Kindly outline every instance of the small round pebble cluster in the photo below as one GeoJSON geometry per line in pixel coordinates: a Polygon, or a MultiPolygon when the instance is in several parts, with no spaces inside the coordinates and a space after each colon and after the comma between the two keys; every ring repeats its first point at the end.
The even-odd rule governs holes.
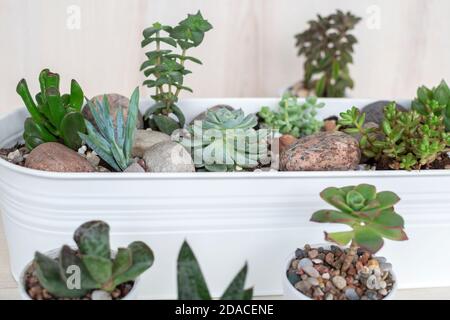
{"type": "Polygon", "coordinates": [[[292,285],[299,291],[310,298],[317,300],[380,300],[390,293],[395,282],[391,273],[392,265],[386,262],[386,259],[382,257],[374,257],[367,251],[358,250],[357,254],[349,269],[345,272],[341,272],[342,265],[348,252],[348,249],[342,249],[337,246],[332,245],[329,250],[322,247],[312,249],[309,245],[305,245],[304,249],[297,249],[295,255],[295,259],[293,259],[287,272],[287,276],[292,285]]]}

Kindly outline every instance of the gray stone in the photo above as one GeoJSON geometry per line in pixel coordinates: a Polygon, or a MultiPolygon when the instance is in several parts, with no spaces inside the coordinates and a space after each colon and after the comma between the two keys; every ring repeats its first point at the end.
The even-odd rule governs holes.
{"type": "MultiPolygon", "coordinates": [[[[378,124],[381,124],[384,118],[384,107],[392,101],[378,101],[373,103],[372,103],[364,107],[361,111],[362,112],[366,113],[366,117],[365,119],[366,123],[371,122],[378,124]]],[[[402,106],[398,104],[396,104],[398,110],[402,111],[406,111],[406,109],[402,106]]]]}
{"type": "Polygon", "coordinates": [[[325,171],[355,170],[360,162],[361,154],[358,141],[353,137],[342,132],[321,132],[301,138],[281,153],[280,160],[281,169],[287,171],[325,171]]]}
{"type": "Polygon", "coordinates": [[[374,275],[372,275],[367,278],[366,285],[367,288],[372,290],[375,289],[380,289],[380,285],[378,280],[376,276],[374,275]]]}
{"type": "Polygon", "coordinates": [[[318,279],[316,278],[310,277],[306,280],[313,286],[319,286],[319,284],[320,284],[318,279]]]}
{"type": "Polygon", "coordinates": [[[299,270],[304,268],[305,267],[310,266],[308,267],[312,267],[313,266],[313,262],[308,258],[304,258],[300,260],[298,264],[298,268],[299,270]]]}
{"type": "Polygon", "coordinates": [[[20,150],[16,150],[12,152],[10,152],[7,156],[8,160],[15,164],[21,163],[24,159],[24,158],[20,150]]]}
{"type": "Polygon", "coordinates": [[[177,142],[170,141],[166,142],[161,142],[154,145],[144,153],[144,160],[146,164],[148,172],[195,172],[195,167],[191,156],[187,150],[177,142]]]}
{"type": "Polygon", "coordinates": [[[101,290],[94,290],[91,295],[91,299],[94,300],[112,300],[112,298],[111,294],[105,291],[101,290]]]}
{"type": "Polygon", "coordinates": [[[351,288],[347,288],[345,291],[345,297],[346,295],[347,299],[352,300],[360,300],[360,298],[358,294],[356,293],[355,289],[351,288]]]}
{"type": "Polygon", "coordinates": [[[340,276],[336,276],[332,278],[332,282],[339,290],[343,290],[346,287],[347,283],[344,277],[340,276]]]}
{"type": "Polygon", "coordinates": [[[317,278],[321,276],[320,275],[319,273],[314,267],[310,266],[306,266],[302,268],[304,272],[310,276],[311,277],[317,278]]]}
{"type": "Polygon", "coordinates": [[[129,173],[144,173],[145,171],[142,167],[142,166],[135,162],[129,166],[129,167],[124,170],[124,172],[129,173]]]}
{"type": "Polygon", "coordinates": [[[305,281],[299,281],[299,282],[295,284],[295,288],[301,292],[305,294],[310,290],[312,286],[309,282],[305,281]]]}
{"type": "Polygon", "coordinates": [[[132,150],[132,157],[143,157],[146,150],[147,150],[156,144],[165,141],[169,141],[171,140],[170,136],[164,133],[149,129],[145,130],[136,130],[135,138],[132,150]]]}

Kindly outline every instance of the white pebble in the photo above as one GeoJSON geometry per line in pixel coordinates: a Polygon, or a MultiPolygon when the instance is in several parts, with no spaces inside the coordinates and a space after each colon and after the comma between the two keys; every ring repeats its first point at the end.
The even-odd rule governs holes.
{"type": "Polygon", "coordinates": [[[102,290],[96,290],[92,292],[91,299],[94,300],[112,300],[111,294],[107,292],[102,290]]]}

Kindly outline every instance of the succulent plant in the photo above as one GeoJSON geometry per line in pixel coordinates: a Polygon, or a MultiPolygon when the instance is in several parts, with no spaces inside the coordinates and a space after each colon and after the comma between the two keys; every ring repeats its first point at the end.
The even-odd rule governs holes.
{"type": "Polygon", "coordinates": [[[348,65],[353,62],[352,54],[354,45],[358,41],[350,32],[357,24],[362,19],[354,15],[349,12],[345,13],[339,10],[337,12],[326,17],[318,15],[316,20],[309,21],[309,28],[296,36],[298,51],[298,56],[305,56],[303,85],[306,90],[314,90],[317,97],[343,97],[347,88],[353,88],[354,84],[350,76],[348,65]]]}
{"type": "Polygon", "coordinates": [[[338,210],[324,209],[316,212],[311,216],[311,221],[323,223],[339,223],[347,225],[352,230],[346,231],[329,233],[325,232],[325,239],[343,246],[351,243],[350,252],[343,264],[342,270],[346,271],[350,265],[359,247],[374,254],[381,249],[384,243],[384,238],[397,241],[403,241],[408,239],[404,229],[404,221],[402,217],[394,211],[394,205],[398,203],[400,199],[395,193],[388,191],[377,192],[375,186],[366,184],[362,184],[355,186],[349,186],[341,188],[331,187],[324,190],[320,193],[321,198],[338,210]]]}
{"type": "Polygon", "coordinates": [[[108,100],[106,96],[104,96],[103,102],[96,101],[95,104],[91,101],[87,101],[89,107],[98,128],[98,130],[86,119],[87,134],[79,133],[82,140],[116,171],[124,171],[132,162],[131,153],[135,135],[136,125],[138,119],[139,97],[139,90],[137,87],[131,95],[126,124],[124,121],[124,117],[122,108],[119,109],[116,116],[116,123],[114,123],[110,113],[110,108],[108,100]]]}
{"type": "Polygon", "coordinates": [[[253,168],[259,165],[259,160],[268,155],[267,146],[269,134],[269,130],[262,129],[258,130],[253,129],[257,124],[257,117],[253,114],[245,116],[243,110],[231,110],[224,107],[213,110],[213,109],[207,111],[205,120],[197,121],[188,128],[190,136],[182,140],[181,144],[190,150],[197,167],[203,167],[208,171],[233,171],[239,168],[253,168]]]}
{"type": "Polygon", "coordinates": [[[279,111],[272,111],[268,106],[262,107],[258,115],[262,120],[262,125],[277,130],[283,134],[289,134],[297,138],[318,132],[323,125],[323,121],[316,120],[317,109],[321,108],[326,104],[318,102],[316,97],[310,97],[306,98],[305,102],[300,102],[298,98],[289,93],[285,93],[282,98],[279,104],[279,111]]]}
{"type": "Polygon", "coordinates": [[[32,98],[25,78],[18,83],[16,91],[21,97],[31,116],[25,120],[23,137],[27,148],[31,150],[43,143],[48,142],[61,142],[72,149],[80,148],[81,142],[77,132],[85,132],[85,128],[84,119],[80,111],[82,106],[84,97],[82,89],[75,80],[71,80],[71,90],[70,94],[61,95],[59,90],[60,76],[44,68],[39,75],[40,91],[36,96],[36,103],[32,98]]]}
{"type": "MultiPolygon", "coordinates": [[[[198,262],[191,248],[185,240],[184,242],[178,256],[177,266],[178,300],[212,300],[209,290],[198,262]]],[[[253,288],[248,289],[244,289],[247,272],[247,264],[242,268],[232,281],[219,300],[251,300],[253,295],[253,288]]]]}
{"type": "Polygon", "coordinates": [[[103,221],[90,221],[80,226],[74,233],[74,237],[78,250],[73,250],[67,245],[63,246],[57,259],[36,252],[34,262],[38,279],[41,285],[53,295],[60,298],[75,298],[84,296],[93,289],[100,289],[110,293],[119,285],[136,279],[141,274],[152,266],[154,259],[152,250],[143,242],[133,242],[126,248],[119,248],[114,258],[111,257],[109,233],[110,227],[103,221]],[[70,271],[75,267],[80,271],[80,288],[68,286],[70,271]]]}
{"type": "Polygon", "coordinates": [[[446,132],[445,128],[443,112],[444,106],[433,100],[427,107],[429,111],[423,115],[414,110],[406,112],[399,111],[396,107],[395,102],[388,104],[384,110],[384,119],[382,123],[379,127],[368,127],[364,125],[365,119],[365,114],[360,112],[356,107],[340,114],[341,118],[339,124],[345,127],[344,131],[350,134],[358,134],[361,136],[360,141],[360,146],[364,155],[369,158],[373,158],[377,161],[386,159],[390,168],[395,169],[407,169],[405,170],[418,169],[428,166],[438,158],[441,154],[447,150],[450,143],[450,134],[446,132]]]}
{"type": "Polygon", "coordinates": [[[443,79],[440,84],[436,87],[430,89],[422,85],[417,91],[417,97],[412,103],[412,109],[416,111],[425,116],[430,113],[433,113],[438,116],[442,115],[444,118],[446,129],[446,131],[450,131],[450,89],[447,84],[443,79]],[[437,114],[435,104],[442,106],[437,114]]]}
{"type": "Polygon", "coordinates": [[[141,66],[141,71],[143,71],[146,77],[151,77],[151,79],[145,80],[143,84],[150,88],[155,88],[155,94],[151,96],[156,103],[146,111],[144,117],[147,121],[150,128],[170,134],[175,130],[184,127],[185,122],[185,118],[182,111],[176,104],[178,97],[182,90],[193,92],[191,88],[184,86],[184,77],[192,72],[184,67],[187,60],[201,65],[201,61],[196,58],[187,55],[187,51],[192,48],[197,47],[202,43],[205,33],[213,28],[208,21],[204,19],[199,11],[194,15],[189,14],[187,18],[182,21],[175,27],[167,26],[157,22],[143,31],[144,39],[141,44],[143,48],[152,43],[155,45],[155,50],[146,53],[147,59],[141,66]],[[163,49],[162,44],[181,49],[181,54],[176,54],[170,49],[163,49]],[[162,33],[166,34],[164,37],[162,33]]]}

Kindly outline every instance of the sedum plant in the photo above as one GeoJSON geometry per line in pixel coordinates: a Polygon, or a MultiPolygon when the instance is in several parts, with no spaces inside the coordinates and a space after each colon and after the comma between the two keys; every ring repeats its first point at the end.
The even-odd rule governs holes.
{"type": "Polygon", "coordinates": [[[305,56],[303,85],[305,89],[315,92],[315,95],[319,97],[343,97],[347,88],[353,88],[354,84],[349,71],[348,65],[352,63],[353,46],[357,43],[357,39],[350,33],[361,19],[349,12],[345,13],[339,10],[337,12],[326,17],[318,15],[316,20],[309,21],[309,28],[296,36],[298,51],[298,56],[305,56]]]}
{"type": "Polygon", "coordinates": [[[119,248],[114,258],[111,257],[109,233],[109,226],[103,221],[90,221],[80,226],[74,233],[74,237],[78,250],[73,250],[68,246],[63,246],[57,259],[51,258],[36,251],[34,262],[38,279],[41,285],[53,295],[60,298],[75,298],[84,296],[90,291],[96,289],[112,292],[119,285],[136,279],[141,274],[152,266],[154,259],[152,250],[143,242],[133,242],[126,248],[119,248]],[[71,272],[75,265],[80,272],[80,287],[69,287],[71,272]]]}
{"type": "MultiPolygon", "coordinates": [[[[191,248],[185,240],[184,242],[178,256],[177,267],[178,300],[212,300],[212,298],[208,288],[199,264],[191,248]]],[[[221,297],[220,300],[251,300],[253,295],[253,288],[245,289],[244,287],[247,274],[247,264],[246,264],[235,277],[230,284],[221,297]]]]}
{"type": "Polygon", "coordinates": [[[191,92],[193,90],[184,85],[184,77],[192,72],[185,67],[185,62],[188,61],[201,64],[200,60],[187,54],[190,49],[197,47],[202,43],[206,32],[212,29],[211,23],[204,19],[199,11],[193,15],[189,14],[187,18],[180,22],[175,27],[164,25],[158,22],[143,31],[144,39],[141,44],[143,48],[151,44],[155,46],[153,50],[146,53],[147,59],[141,66],[141,71],[150,79],[145,80],[143,84],[150,88],[155,88],[155,93],[152,97],[155,103],[152,107],[148,109],[144,116],[147,121],[150,128],[170,134],[175,130],[184,127],[185,122],[185,118],[183,113],[177,105],[179,95],[183,90],[191,92]],[[181,52],[176,54],[172,49],[163,48],[162,44],[175,49],[179,48],[181,52]]]}
{"type": "Polygon", "coordinates": [[[115,124],[110,113],[110,108],[108,100],[105,95],[102,102],[96,101],[95,104],[91,101],[87,101],[89,107],[98,128],[98,130],[86,119],[87,134],[79,133],[82,140],[116,171],[124,171],[132,162],[131,154],[136,128],[136,123],[138,119],[139,97],[139,90],[137,87],[131,95],[126,124],[124,118],[122,107],[117,112],[115,124]]]}
{"type": "Polygon", "coordinates": [[[424,116],[413,110],[406,112],[399,111],[396,107],[395,101],[389,104],[384,108],[384,119],[382,123],[379,127],[372,127],[364,126],[365,118],[365,113],[361,114],[359,110],[355,107],[347,111],[340,114],[341,118],[339,124],[346,127],[344,131],[351,134],[358,134],[361,136],[360,143],[360,147],[364,155],[377,161],[387,159],[389,167],[393,169],[407,169],[405,170],[418,169],[428,166],[438,158],[441,154],[447,150],[450,143],[450,134],[445,131],[443,112],[444,107],[435,101],[428,105],[429,111],[424,116]]]}
{"type": "Polygon", "coordinates": [[[197,167],[203,167],[208,171],[234,171],[240,168],[253,168],[258,166],[259,162],[267,153],[267,145],[268,131],[263,129],[258,131],[253,128],[257,125],[257,117],[253,114],[245,116],[243,110],[230,110],[223,107],[215,110],[208,110],[205,119],[201,121],[197,121],[188,128],[189,135],[188,139],[182,139],[181,144],[190,150],[197,167]]]}
{"type": "Polygon", "coordinates": [[[258,115],[262,120],[262,125],[269,127],[278,131],[282,134],[289,134],[297,138],[313,134],[319,131],[323,125],[323,121],[316,120],[317,110],[321,108],[326,104],[318,102],[316,97],[310,97],[306,98],[305,102],[300,102],[298,98],[289,93],[285,93],[282,98],[279,104],[279,111],[272,111],[268,106],[262,107],[258,115]]]}
{"type": "Polygon", "coordinates": [[[403,241],[408,239],[404,229],[404,221],[402,217],[395,212],[394,205],[398,203],[400,199],[395,193],[388,191],[377,192],[375,186],[366,184],[361,184],[356,186],[349,186],[341,188],[331,187],[321,191],[320,197],[338,210],[324,209],[316,212],[311,216],[311,221],[323,223],[339,223],[347,225],[352,230],[346,231],[329,233],[325,232],[325,239],[343,246],[351,244],[349,252],[342,266],[343,273],[350,267],[359,247],[374,254],[380,250],[384,243],[384,238],[397,241],[403,241]]]}
{"type": "Polygon", "coordinates": [[[21,97],[31,116],[25,120],[23,139],[24,137],[26,147],[30,150],[45,142],[60,142],[72,149],[78,149],[81,145],[81,140],[78,135],[78,132],[85,132],[85,128],[84,119],[80,111],[82,106],[84,97],[82,89],[76,81],[72,79],[70,94],[61,95],[59,90],[60,76],[56,73],[51,72],[49,69],[43,69],[39,76],[40,92],[35,95],[36,103],[32,98],[25,78],[18,83],[16,91],[21,97]]]}
{"type": "Polygon", "coordinates": [[[430,113],[433,113],[440,116],[441,114],[444,118],[445,125],[447,133],[450,130],[450,89],[447,84],[443,79],[440,84],[436,87],[430,89],[424,86],[420,87],[417,91],[417,97],[412,103],[412,109],[416,111],[425,116],[430,113]],[[436,111],[436,104],[440,105],[439,112],[436,111]]]}

